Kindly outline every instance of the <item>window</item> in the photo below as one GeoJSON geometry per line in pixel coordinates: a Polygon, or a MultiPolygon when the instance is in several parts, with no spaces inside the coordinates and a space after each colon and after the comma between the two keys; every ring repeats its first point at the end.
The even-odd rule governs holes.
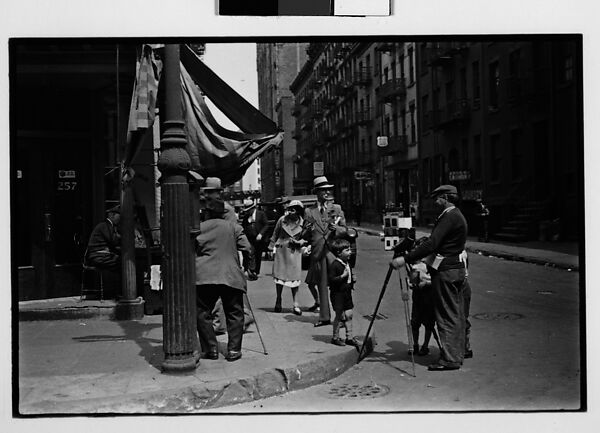
{"type": "Polygon", "coordinates": [[[481,96],[480,93],[480,79],[479,62],[475,61],[472,65],[472,86],[473,86],[472,90],[474,102],[474,108],[479,106],[479,101],[481,96]]]}
{"type": "Polygon", "coordinates": [[[409,71],[409,83],[413,83],[414,81],[414,74],[413,49],[411,46],[408,50],[409,71]]]}
{"type": "Polygon", "coordinates": [[[560,80],[561,84],[566,84],[572,82],[573,78],[574,69],[573,62],[573,57],[570,55],[563,58],[562,62],[562,66],[560,76],[560,80]]]}
{"type": "Polygon", "coordinates": [[[401,122],[401,127],[402,135],[406,136],[407,135],[406,126],[406,111],[402,109],[400,118],[401,122]]]}
{"type": "Polygon", "coordinates": [[[391,78],[394,79],[395,79],[397,75],[396,72],[396,65],[395,60],[393,63],[392,61],[390,66],[391,72],[391,78]]]}
{"type": "Polygon", "coordinates": [[[495,111],[498,107],[499,101],[500,71],[499,68],[499,64],[497,61],[489,64],[489,72],[488,76],[489,82],[489,108],[495,111]]]}
{"type": "Polygon", "coordinates": [[[400,77],[403,81],[405,78],[405,63],[404,65],[405,58],[403,53],[400,57],[399,61],[400,65],[400,77]]]}
{"type": "Polygon", "coordinates": [[[386,66],[383,71],[382,82],[383,83],[387,82],[389,79],[389,68],[386,66]]]}
{"type": "Polygon", "coordinates": [[[476,179],[481,179],[482,171],[482,165],[481,142],[481,136],[476,134],[473,138],[473,152],[474,156],[473,173],[473,177],[476,179]]]}
{"type": "Polygon", "coordinates": [[[493,182],[500,182],[501,164],[500,134],[496,134],[491,136],[490,137],[490,165],[491,163],[490,172],[490,180],[493,182]]]}
{"type": "Polygon", "coordinates": [[[415,113],[415,108],[414,104],[410,106],[410,118],[411,126],[410,124],[411,129],[410,136],[410,143],[415,145],[416,141],[416,134],[415,113]]]}
{"type": "Polygon", "coordinates": [[[521,145],[520,141],[521,137],[521,131],[517,129],[511,131],[510,135],[511,155],[511,178],[514,180],[520,179],[522,176],[522,162],[521,145]]]}

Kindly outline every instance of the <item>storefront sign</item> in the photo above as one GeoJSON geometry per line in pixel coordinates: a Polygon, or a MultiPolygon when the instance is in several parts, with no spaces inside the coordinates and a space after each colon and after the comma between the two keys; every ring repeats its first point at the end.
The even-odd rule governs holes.
{"type": "Polygon", "coordinates": [[[365,171],[355,171],[354,174],[354,178],[357,180],[369,180],[373,178],[373,174],[371,172],[365,171]]]}
{"type": "Polygon", "coordinates": [[[318,176],[323,176],[324,168],[324,163],[321,161],[316,161],[314,162],[313,163],[313,174],[315,177],[318,176]]]}
{"type": "Polygon", "coordinates": [[[450,171],[449,174],[449,181],[462,181],[469,180],[471,176],[471,174],[470,170],[464,170],[462,171],[450,171]]]}

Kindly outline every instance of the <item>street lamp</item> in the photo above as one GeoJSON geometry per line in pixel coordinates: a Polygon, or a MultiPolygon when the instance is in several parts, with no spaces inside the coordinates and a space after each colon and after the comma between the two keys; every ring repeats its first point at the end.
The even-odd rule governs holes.
{"type": "Polygon", "coordinates": [[[191,168],[191,160],[185,148],[187,143],[181,107],[180,58],[179,45],[165,45],[164,77],[165,81],[165,129],[161,139],[161,153],[157,164],[161,174],[162,217],[161,224],[161,235],[163,246],[162,278],[163,282],[163,342],[164,360],[162,366],[163,372],[172,373],[191,371],[197,367],[198,355],[194,351],[196,341],[194,267],[190,236],[191,218],[189,201],[190,195],[187,174],[191,168]]]}

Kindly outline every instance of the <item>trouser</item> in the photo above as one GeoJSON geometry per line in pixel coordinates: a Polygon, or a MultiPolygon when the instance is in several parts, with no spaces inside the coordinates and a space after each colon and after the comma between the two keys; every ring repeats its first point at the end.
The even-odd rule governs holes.
{"type": "Polygon", "coordinates": [[[446,366],[461,367],[464,358],[465,346],[465,304],[464,300],[465,286],[465,268],[460,269],[451,269],[440,271],[431,270],[432,283],[435,297],[435,315],[441,346],[441,351],[439,363],[446,366]]]}
{"type": "Polygon", "coordinates": [[[471,294],[471,290],[468,278],[465,278],[465,288],[463,297],[464,301],[465,326],[465,353],[471,350],[470,341],[471,324],[469,319],[470,311],[471,294]]]}
{"type": "Polygon", "coordinates": [[[219,297],[222,301],[226,321],[228,337],[228,343],[227,347],[228,351],[241,351],[244,322],[244,310],[243,291],[224,285],[196,285],[197,293],[197,328],[202,352],[214,352],[218,351],[218,344],[212,321],[212,312],[219,297]]]}
{"type": "Polygon", "coordinates": [[[259,275],[262,261],[262,257],[264,250],[264,245],[262,241],[261,239],[261,241],[253,242],[252,244],[254,251],[254,265],[252,270],[253,270],[255,274],[259,275]]]}
{"type": "Polygon", "coordinates": [[[329,301],[328,278],[328,270],[327,252],[320,260],[316,260],[312,265],[315,266],[314,280],[317,284],[319,296],[319,321],[331,321],[329,301]]]}
{"type": "MultiPolygon", "coordinates": [[[[221,298],[216,301],[215,307],[213,308],[212,315],[213,328],[217,334],[222,334],[226,332],[226,321],[225,314],[221,298]]],[[[246,296],[244,296],[244,327],[250,326],[254,321],[246,296]]]]}
{"type": "Polygon", "coordinates": [[[107,252],[105,253],[89,253],[86,259],[88,264],[95,266],[103,270],[106,270],[114,272],[120,272],[121,268],[121,263],[120,256],[113,253],[107,252]]]}

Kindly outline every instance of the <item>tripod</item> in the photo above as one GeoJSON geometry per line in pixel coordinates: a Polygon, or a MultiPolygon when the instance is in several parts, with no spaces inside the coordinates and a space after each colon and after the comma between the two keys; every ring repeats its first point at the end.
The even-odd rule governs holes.
{"type": "MultiPolygon", "coordinates": [[[[411,357],[413,372],[413,376],[415,376],[414,345],[410,323],[410,308],[408,303],[410,298],[408,291],[409,284],[408,277],[406,277],[406,287],[404,287],[402,274],[399,272],[400,287],[401,293],[401,297],[403,304],[405,323],[407,329],[407,333],[409,349],[409,353],[411,357]]],[[[373,314],[362,345],[359,354],[357,364],[364,358],[366,345],[375,319],[382,300],[386,290],[394,268],[390,265],[388,270],[373,314]]],[[[410,229],[404,239],[394,248],[394,258],[409,250],[414,246],[415,238],[414,229],[410,229]]]]}

